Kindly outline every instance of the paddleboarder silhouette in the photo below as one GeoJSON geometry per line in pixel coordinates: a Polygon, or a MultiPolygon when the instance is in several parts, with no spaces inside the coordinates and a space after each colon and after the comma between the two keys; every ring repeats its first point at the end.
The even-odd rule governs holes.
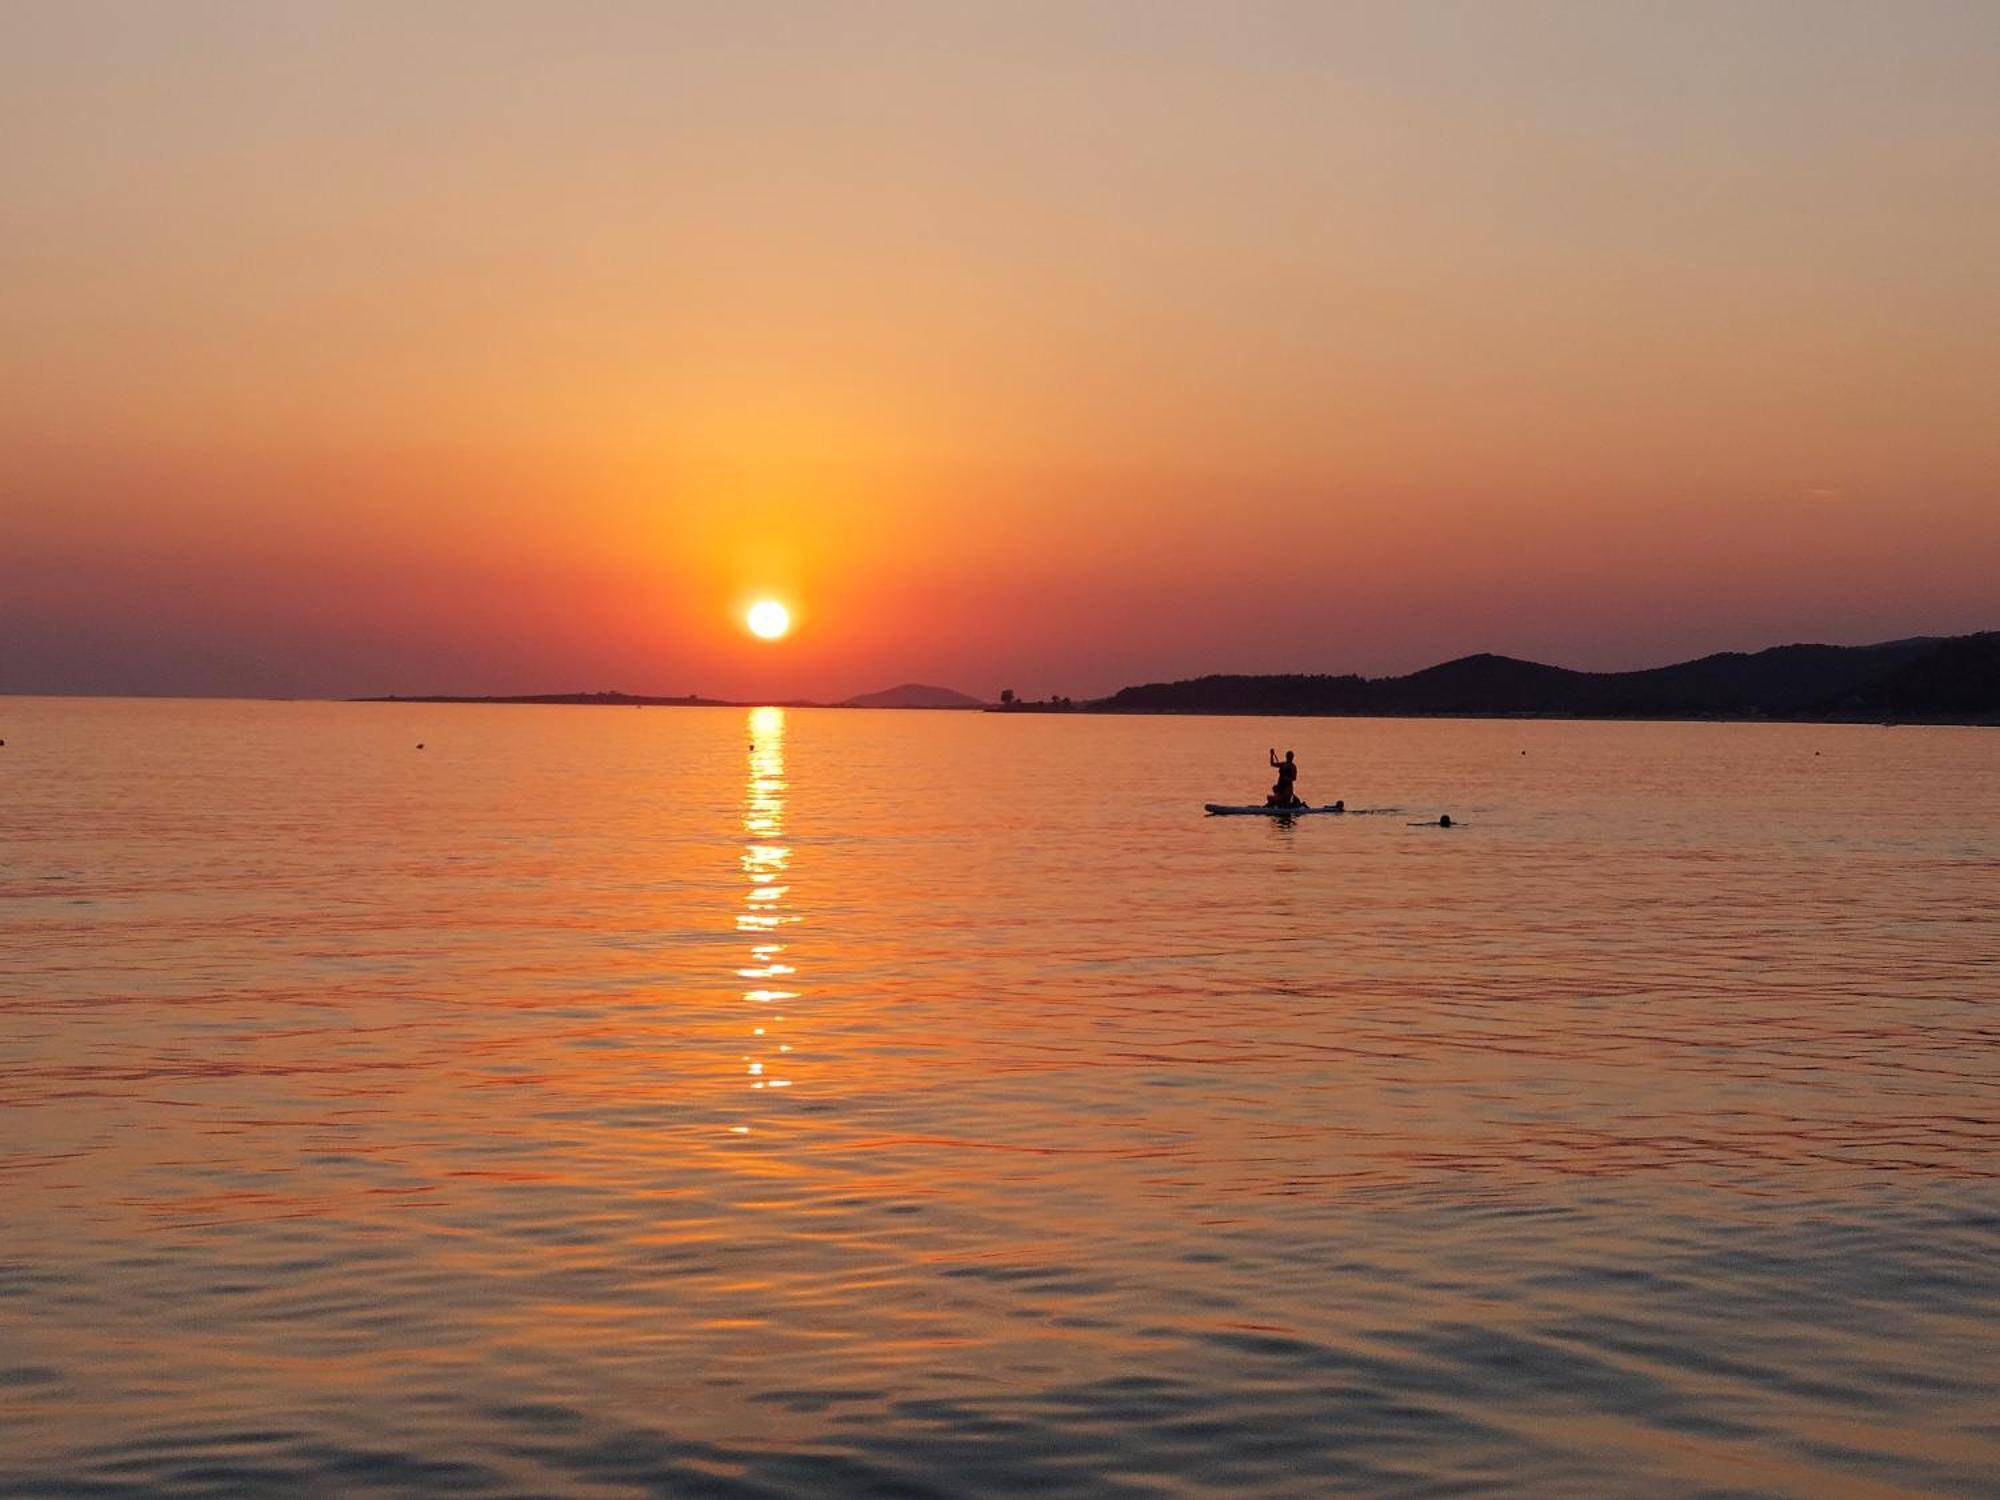
{"type": "Polygon", "coordinates": [[[1266,805],[1272,807],[1293,807],[1301,805],[1296,789],[1297,767],[1293,751],[1288,749],[1280,762],[1274,747],[1269,750],[1269,764],[1277,770],[1278,776],[1266,805]]]}

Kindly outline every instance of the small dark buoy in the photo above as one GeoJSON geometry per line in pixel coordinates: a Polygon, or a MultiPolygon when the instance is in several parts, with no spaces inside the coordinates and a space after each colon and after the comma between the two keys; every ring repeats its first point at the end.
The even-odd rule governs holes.
{"type": "Polygon", "coordinates": [[[1452,826],[1452,820],[1449,814],[1443,814],[1438,821],[1438,826],[1442,828],[1448,828],[1452,826]]]}
{"type": "Polygon", "coordinates": [[[423,750],[425,747],[424,743],[420,742],[414,747],[419,750],[423,750]]]}

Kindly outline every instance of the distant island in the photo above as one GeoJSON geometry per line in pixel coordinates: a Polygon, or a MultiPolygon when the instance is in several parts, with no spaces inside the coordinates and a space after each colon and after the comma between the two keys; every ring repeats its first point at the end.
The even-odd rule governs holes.
{"type": "Polygon", "coordinates": [[[1131,687],[1085,706],[1092,712],[1205,714],[1601,718],[1681,718],[2000,723],[2000,631],[1958,637],[1922,637],[1867,646],[1786,645],[1751,654],[1730,652],[1647,670],[1607,673],[1582,672],[1485,653],[1461,658],[1404,676],[1371,679],[1353,675],[1219,675],[1131,687]]]}
{"type": "MultiPolygon", "coordinates": [[[[1009,689],[996,705],[950,688],[911,683],[826,704],[792,700],[780,706],[867,709],[985,710],[994,713],[1095,713],[1289,716],[1643,718],[2000,724],[2000,631],[1953,637],[1921,637],[1865,646],[1785,645],[1753,653],[1725,652],[1659,668],[1625,672],[1583,672],[1482,652],[1403,676],[1371,678],[1350,674],[1217,675],[1127,687],[1106,698],[1021,700],[1009,689]]],[[[604,691],[510,696],[387,696],[354,700],[369,702],[578,705],[626,707],[751,707],[757,704],[692,695],[650,696],[604,691]]]]}
{"type": "Polygon", "coordinates": [[[987,707],[984,701],[967,694],[948,688],[912,683],[847,699],[834,706],[849,708],[948,709],[974,709],[987,707]]]}
{"type": "Polygon", "coordinates": [[[747,707],[756,705],[693,695],[673,697],[628,694],[616,691],[601,691],[527,695],[378,695],[349,700],[355,702],[450,704],[605,706],[623,707],[747,707]]]}
{"type": "MultiPolygon", "coordinates": [[[[449,704],[597,706],[616,707],[764,707],[770,700],[732,700],[694,695],[664,696],[608,691],[513,695],[378,695],[349,700],[355,702],[449,704]]],[[[947,688],[912,683],[831,703],[791,699],[775,706],[868,709],[939,709],[968,710],[986,708],[984,700],[947,688]]]]}

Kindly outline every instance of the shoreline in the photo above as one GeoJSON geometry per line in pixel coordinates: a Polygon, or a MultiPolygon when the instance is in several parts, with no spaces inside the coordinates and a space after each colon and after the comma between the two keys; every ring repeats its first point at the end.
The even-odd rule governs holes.
{"type": "Polygon", "coordinates": [[[1434,720],[1572,723],[1692,723],[1843,726],[2000,728],[2000,716],[1916,717],[1912,718],[1703,714],[1581,714],[1522,711],[1452,711],[1392,713],[1123,708],[1081,703],[1061,708],[1034,705],[926,706],[859,705],[798,700],[727,700],[696,697],[663,698],[636,696],[563,695],[471,696],[426,695],[422,696],[382,695],[357,698],[317,700],[246,700],[251,701],[312,701],[476,706],[742,708],[772,707],[850,712],[979,713],[1002,717],[1207,718],[1434,720]]]}

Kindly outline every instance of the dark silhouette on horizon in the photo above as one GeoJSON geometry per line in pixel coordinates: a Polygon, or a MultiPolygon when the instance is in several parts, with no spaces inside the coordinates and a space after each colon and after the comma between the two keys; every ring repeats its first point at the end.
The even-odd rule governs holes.
{"type": "MultiPolygon", "coordinates": [[[[1481,652],[1400,677],[1367,678],[1354,674],[1221,674],[1125,687],[1105,699],[1076,701],[1060,694],[1030,702],[1005,689],[995,705],[948,688],[910,684],[829,704],[787,699],[783,707],[983,709],[1002,714],[1083,712],[1298,716],[1636,718],[2000,724],[2000,631],[1954,637],[1919,637],[1865,646],[1785,645],[1753,653],[1726,652],[1657,668],[1626,672],[1584,672],[1481,652]]],[[[654,706],[754,707],[764,700],[729,700],[693,695],[662,697],[605,691],[526,695],[387,695],[354,700],[368,702],[654,706]]]]}
{"type": "Polygon", "coordinates": [[[893,688],[849,698],[834,706],[849,708],[961,709],[983,708],[987,706],[984,701],[953,689],[917,683],[906,683],[893,688]]]}
{"type": "Polygon", "coordinates": [[[494,695],[404,694],[373,695],[348,701],[432,704],[597,706],[620,707],[780,707],[885,708],[969,710],[989,707],[984,701],[952,689],[918,684],[905,685],[832,703],[790,699],[774,703],[771,699],[722,699],[690,694],[678,696],[631,694],[616,690],[539,694],[494,695]]]}
{"type": "Polygon", "coordinates": [[[1100,712],[1354,716],[1539,716],[1571,718],[1674,718],[2000,721],[2000,631],[1953,638],[1926,637],[1867,646],[1787,645],[1752,653],[1722,653],[1654,669],[1612,673],[1582,672],[1490,654],[1468,656],[1401,677],[1222,674],[1128,687],[1087,707],[1100,712]]]}

